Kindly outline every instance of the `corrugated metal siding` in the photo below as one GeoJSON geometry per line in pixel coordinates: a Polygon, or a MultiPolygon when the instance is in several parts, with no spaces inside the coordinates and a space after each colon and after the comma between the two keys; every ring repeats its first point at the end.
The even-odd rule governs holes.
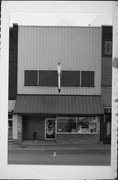
{"type": "Polygon", "coordinates": [[[27,26],[20,26],[18,32],[18,93],[21,94],[23,93],[28,94],[57,94],[57,88],[35,87],[24,87],[24,70],[57,70],[57,65],[59,58],[62,65],[62,70],[80,70],[95,71],[95,88],[62,88],[61,94],[100,94],[101,69],[101,28],[83,27],[49,27],[27,26]]]}
{"type": "Polygon", "coordinates": [[[29,114],[29,113],[34,114],[32,113],[57,114],[63,114],[84,115],[88,115],[103,114],[103,110],[102,106],[101,97],[99,96],[69,96],[63,95],[65,96],[51,95],[41,95],[43,96],[35,95],[18,95],[17,98],[14,110],[14,113],[29,114]]]}

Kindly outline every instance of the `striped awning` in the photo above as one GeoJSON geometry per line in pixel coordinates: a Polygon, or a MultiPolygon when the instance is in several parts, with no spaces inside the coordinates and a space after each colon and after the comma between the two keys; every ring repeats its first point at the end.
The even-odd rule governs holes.
{"type": "Polygon", "coordinates": [[[76,115],[98,115],[103,114],[103,109],[101,100],[101,96],[86,96],[68,95],[18,95],[17,97],[15,106],[14,111],[15,114],[50,114],[76,115]]]}

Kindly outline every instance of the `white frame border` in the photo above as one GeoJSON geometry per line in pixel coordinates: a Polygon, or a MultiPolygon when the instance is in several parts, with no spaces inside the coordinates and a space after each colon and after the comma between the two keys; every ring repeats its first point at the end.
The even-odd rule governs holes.
{"type": "MultiPolygon", "coordinates": [[[[77,1],[73,2],[75,6],[71,6],[70,2],[66,2],[64,1],[60,3],[61,2],[43,1],[39,2],[29,1],[31,2],[26,1],[22,2],[10,1],[2,1],[1,10],[1,18],[2,16],[1,25],[1,31],[2,37],[1,35],[2,49],[0,63],[1,72],[0,70],[1,76],[0,101],[0,142],[2,144],[0,148],[0,178],[3,179],[19,179],[17,178],[24,179],[41,179],[39,178],[48,179],[56,179],[54,178],[61,179],[113,179],[118,176],[116,171],[117,169],[116,161],[117,157],[116,149],[118,145],[113,143],[116,142],[116,136],[117,132],[116,129],[117,125],[117,121],[114,124],[112,128],[112,137],[113,141],[112,146],[112,159],[111,166],[51,166],[31,165],[16,165],[18,166],[12,165],[8,165],[7,162],[8,145],[7,144],[7,133],[8,121],[7,117],[8,111],[8,91],[7,93],[8,85],[8,65],[9,43],[9,27],[10,13],[13,12],[20,12],[18,11],[27,12],[42,12],[40,11],[50,12],[50,9],[52,9],[56,12],[58,8],[62,9],[57,12],[64,11],[68,11],[72,12],[74,11],[78,11],[77,1]]],[[[114,122],[117,119],[115,115],[115,109],[113,112],[112,118],[114,118],[114,122]]],[[[118,2],[113,2],[114,6],[118,2]]],[[[113,101],[114,97],[112,100],[113,101]]]]}

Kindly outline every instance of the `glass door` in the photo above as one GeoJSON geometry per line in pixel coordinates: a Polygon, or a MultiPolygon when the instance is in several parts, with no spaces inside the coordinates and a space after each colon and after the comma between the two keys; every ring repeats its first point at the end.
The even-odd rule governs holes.
{"type": "Polygon", "coordinates": [[[49,118],[47,119],[45,119],[45,139],[47,140],[51,140],[55,139],[55,119],[49,118]]]}

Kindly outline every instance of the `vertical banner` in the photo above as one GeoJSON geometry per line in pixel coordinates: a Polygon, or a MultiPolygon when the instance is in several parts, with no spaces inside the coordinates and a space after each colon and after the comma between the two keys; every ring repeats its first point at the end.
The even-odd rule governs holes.
{"type": "Polygon", "coordinates": [[[60,94],[61,90],[61,65],[59,61],[57,66],[58,78],[58,91],[60,94]]]}

